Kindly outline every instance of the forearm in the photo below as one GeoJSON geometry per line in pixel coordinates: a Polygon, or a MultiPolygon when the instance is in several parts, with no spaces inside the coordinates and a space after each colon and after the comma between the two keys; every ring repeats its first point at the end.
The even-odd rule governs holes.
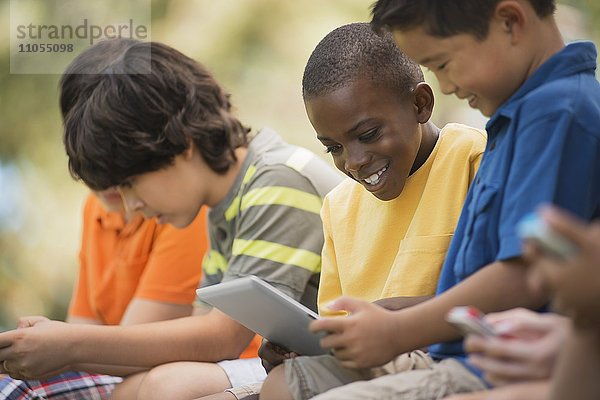
{"type": "Polygon", "coordinates": [[[568,339],[559,356],[553,377],[551,395],[550,400],[560,400],[570,398],[581,400],[594,400],[600,398],[600,381],[597,376],[600,376],[600,336],[599,332],[592,330],[588,331],[580,330],[575,330],[568,339]]]}
{"type": "Polygon", "coordinates": [[[445,321],[445,315],[453,307],[459,305],[472,305],[486,312],[494,312],[517,307],[522,307],[538,309],[548,302],[548,296],[544,293],[533,293],[527,285],[527,267],[518,260],[508,261],[496,262],[485,267],[454,287],[430,300],[398,312],[394,313],[394,321],[397,331],[406,333],[398,336],[398,354],[434,344],[460,338],[460,333],[445,321]],[[410,333],[418,331],[418,335],[410,333]]]}
{"type": "Polygon", "coordinates": [[[150,367],[167,362],[180,361],[200,361],[213,362],[228,359],[237,358],[253,337],[253,333],[234,321],[214,310],[208,314],[146,324],[127,326],[82,327],[72,345],[73,364],[91,363],[118,366],[150,367]]]}
{"type": "Polygon", "coordinates": [[[149,369],[150,368],[144,367],[120,366],[116,365],[94,364],[88,363],[90,364],[79,364],[73,365],[71,369],[77,371],[84,371],[89,373],[102,374],[116,376],[125,377],[129,375],[149,369]]]}

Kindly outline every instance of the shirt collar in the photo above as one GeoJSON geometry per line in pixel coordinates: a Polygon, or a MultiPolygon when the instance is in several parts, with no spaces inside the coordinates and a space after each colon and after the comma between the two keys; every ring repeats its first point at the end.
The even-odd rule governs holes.
{"type": "Polygon", "coordinates": [[[494,125],[502,118],[512,119],[520,106],[522,100],[527,94],[546,83],[567,76],[587,71],[594,73],[596,66],[596,50],[594,44],[588,41],[581,41],[572,43],[566,46],[543,63],[506,102],[502,104],[486,124],[486,129],[488,133],[492,131],[490,128],[494,125]]]}
{"type": "Polygon", "coordinates": [[[144,220],[143,216],[139,214],[132,218],[132,219],[126,223],[121,213],[111,213],[103,209],[102,210],[98,218],[98,221],[103,230],[113,230],[119,232],[119,234],[125,236],[129,236],[135,232],[143,222],[144,220]]]}

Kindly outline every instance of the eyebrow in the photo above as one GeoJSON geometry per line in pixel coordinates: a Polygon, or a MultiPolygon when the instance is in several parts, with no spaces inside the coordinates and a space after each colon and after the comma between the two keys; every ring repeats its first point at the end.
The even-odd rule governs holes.
{"type": "Polygon", "coordinates": [[[418,64],[423,65],[427,64],[440,59],[444,57],[446,55],[443,53],[439,53],[425,58],[419,61],[418,64]]]}
{"type": "MultiPolygon", "coordinates": [[[[346,135],[351,133],[357,130],[363,125],[368,123],[376,119],[372,117],[368,118],[367,118],[360,121],[351,128],[345,132],[343,133],[346,135]]],[[[317,135],[317,139],[321,141],[326,140],[331,140],[330,138],[317,135]]]]}

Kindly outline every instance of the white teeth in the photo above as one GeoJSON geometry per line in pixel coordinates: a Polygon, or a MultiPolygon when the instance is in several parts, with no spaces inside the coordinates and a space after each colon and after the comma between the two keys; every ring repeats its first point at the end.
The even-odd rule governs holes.
{"type": "Polygon", "coordinates": [[[378,183],[379,183],[381,175],[387,170],[387,166],[386,166],[376,173],[367,178],[364,179],[364,180],[367,184],[374,185],[378,183]]]}

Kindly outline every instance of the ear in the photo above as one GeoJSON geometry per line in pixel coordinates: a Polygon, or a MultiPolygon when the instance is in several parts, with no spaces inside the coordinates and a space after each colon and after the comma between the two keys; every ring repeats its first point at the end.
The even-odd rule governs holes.
{"type": "Polygon", "coordinates": [[[495,10],[493,19],[499,23],[503,32],[507,34],[511,35],[511,43],[515,44],[519,42],[523,34],[524,27],[527,22],[527,14],[522,4],[517,1],[511,0],[506,0],[498,3],[495,10]]]}
{"type": "Polygon", "coordinates": [[[434,105],[434,97],[432,88],[425,82],[419,82],[415,87],[412,92],[413,96],[414,106],[417,121],[421,124],[427,123],[432,114],[434,105]]]}

